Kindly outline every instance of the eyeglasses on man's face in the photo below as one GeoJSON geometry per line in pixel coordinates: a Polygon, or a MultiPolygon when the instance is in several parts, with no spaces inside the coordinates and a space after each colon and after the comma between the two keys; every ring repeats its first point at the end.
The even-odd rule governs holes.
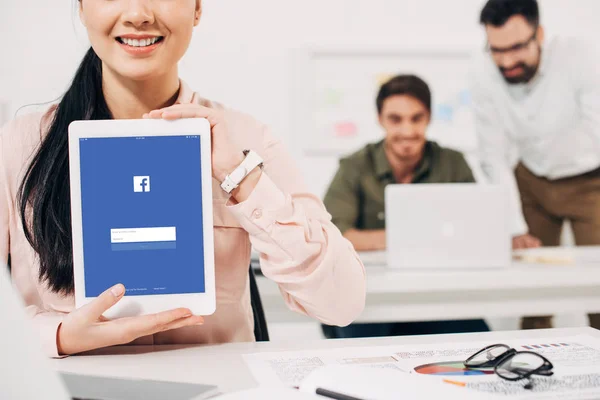
{"type": "Polygon", "coordinates": [[[534,42],[537,38],[537,31],[535,31],[531,37],[525,41],[518,43],[508,47],[500,48],[492,46],[488,43],[486,45],[486,50],[492,54],[492,56],[499,57],[511,53],[515,54],[516,53],[521,53],[528,49],[532,42],[534,42]]]}

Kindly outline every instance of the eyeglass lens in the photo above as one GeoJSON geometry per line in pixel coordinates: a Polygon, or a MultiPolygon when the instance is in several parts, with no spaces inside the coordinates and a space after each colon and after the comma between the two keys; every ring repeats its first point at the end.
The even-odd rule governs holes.
{"type": "Polygon", "coordinates": [[[489,362],[497,358],[503,354],[511,348],[505,345],[495,345],[481,351],[473,356],[466,364],[467,366],[471,366],[475,367],[489,362]]]}
{"type": "Polygon", "coordinates": [[[496,367],[496,373],[505,379],[514,380],[524,376],[541,367],[545,362],[543,358],[536,354],[530,353],[519,353],[503,361],[496,367]]]}

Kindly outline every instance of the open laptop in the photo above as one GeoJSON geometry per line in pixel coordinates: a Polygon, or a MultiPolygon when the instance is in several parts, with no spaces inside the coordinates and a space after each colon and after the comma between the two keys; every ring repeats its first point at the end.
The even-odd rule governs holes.
{"type": "Polygon", "coordinates": [[[5,265],[0,264],[0,321],[3,321],[0,335],[0,399],[37,400],[41,399],[64,400],[81,400],[85,399],[96,400],[165,400],[197,400],[209,398],[218,393],[216,386],[143,380],[86,376],[74,374],[59,374],[53,369],[49,359],[43,355],[39,341],[30,322],[26,317],[21,300],[13,289],[5,265]]]}
{"type": "Polygon", "coordinates": [[[505,188],[497,185],[479,184],[416,184],[414,185],[387,185],[385,193],[387,256],[387,266],[401,268],[492,268],[509,266],[511,261],[511,239],[509,222],[509,195],[505,188]]]}

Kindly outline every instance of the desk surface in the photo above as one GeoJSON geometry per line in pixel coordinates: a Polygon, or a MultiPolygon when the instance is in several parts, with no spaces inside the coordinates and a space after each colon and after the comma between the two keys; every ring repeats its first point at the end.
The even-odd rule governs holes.
{"type": "MultiPolygon", "coordinates": [[[[436,269],[411,269],[389,268],[386,264],[386,252],[374,252],[358,253],[367,271],[367,292],[372,293],[405,292],[409,293],[454,290],[477,290],[507,288],[535,288],[579,286],[600,286],[600,246],[572,248],[548,248],[531,250],[517,253],[535,256],[570,258],[571,263],[531,263],[516,261],[511,265],[505,268],[459,269],[452,268],[436,269]]],[[[271,288],[267,287],[264,294],[269,292],[271,288]]]]}
{"type": "MultiPolygon", "coordinates": [[[[360,253],[367,275],[367,305],[358,322],[382,322],[518,316],[523,315],[550,315],[555,313],[588,312],[600,312],[600,247],[578,247],[574,248],[547,248],[525,252],[531,256],[570,258],[572,263],[559,264],[515,262],[507,268],[417,270],[388,268],[385,264],[385,253],[360,253]]],[[[277,285],[265,278],[260,278],[258,284],[268,319],[282,322],[303,320],[298,316],[286,311],[277,285]]]]}
{"type": "Polygon", "coordinates": [[[89,355],[76,356],[52,361],[58,371],[98,376],[113,376],[144,379],[155,379],[176,382],[205,383],[218,385],[221,391],[228,392],[251,388],[258,386],[243,359],[242,354],[278,351],[320,349],[349,347],[447,343],[452,342],[488,341],[492,343],[504,340],[517,339],[532,339],[538,337],[556,337],[586,334],[600,338],[600,331],[590,328],[573,328],[531,331],[493,332],[468,334],[339,340],[325,340],[303,343],[238,343],[213,346],[125,346],[101,350],[89,355]]]}
{"type": "Polygon", "coordinates": [[[518,253],[527,255],[531,257],[540,256],[572,259],[571,263],[531,263],[516,261],[511,265],[505,268],[459,269],[433,269],[429,270],[399,269],[388,268],[385,261],[385,253],[381,252],[359,254],[367,270],[368,282],[368,291],[372,293],[387,292],[393,288],[397,291],[410,292],[429,292],[439,290],[475,290],[510,288],[537,288],[579,286],[600,286],[600,247],[579,247],[577,248],[557,248],[537,249],[518,253]]]}

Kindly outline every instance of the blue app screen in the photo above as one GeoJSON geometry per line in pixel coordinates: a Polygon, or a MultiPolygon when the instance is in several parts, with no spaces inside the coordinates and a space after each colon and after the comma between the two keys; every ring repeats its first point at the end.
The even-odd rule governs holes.
{"type": "Polygon", "coordinates": [[[114,284],[121,283],[125,285],[127,295],[146,295],[200,293],[205,292],[201,170],[200,136],[163,136],[80,139],[81,190],[86,297],[96,297],[114,284]]]}

